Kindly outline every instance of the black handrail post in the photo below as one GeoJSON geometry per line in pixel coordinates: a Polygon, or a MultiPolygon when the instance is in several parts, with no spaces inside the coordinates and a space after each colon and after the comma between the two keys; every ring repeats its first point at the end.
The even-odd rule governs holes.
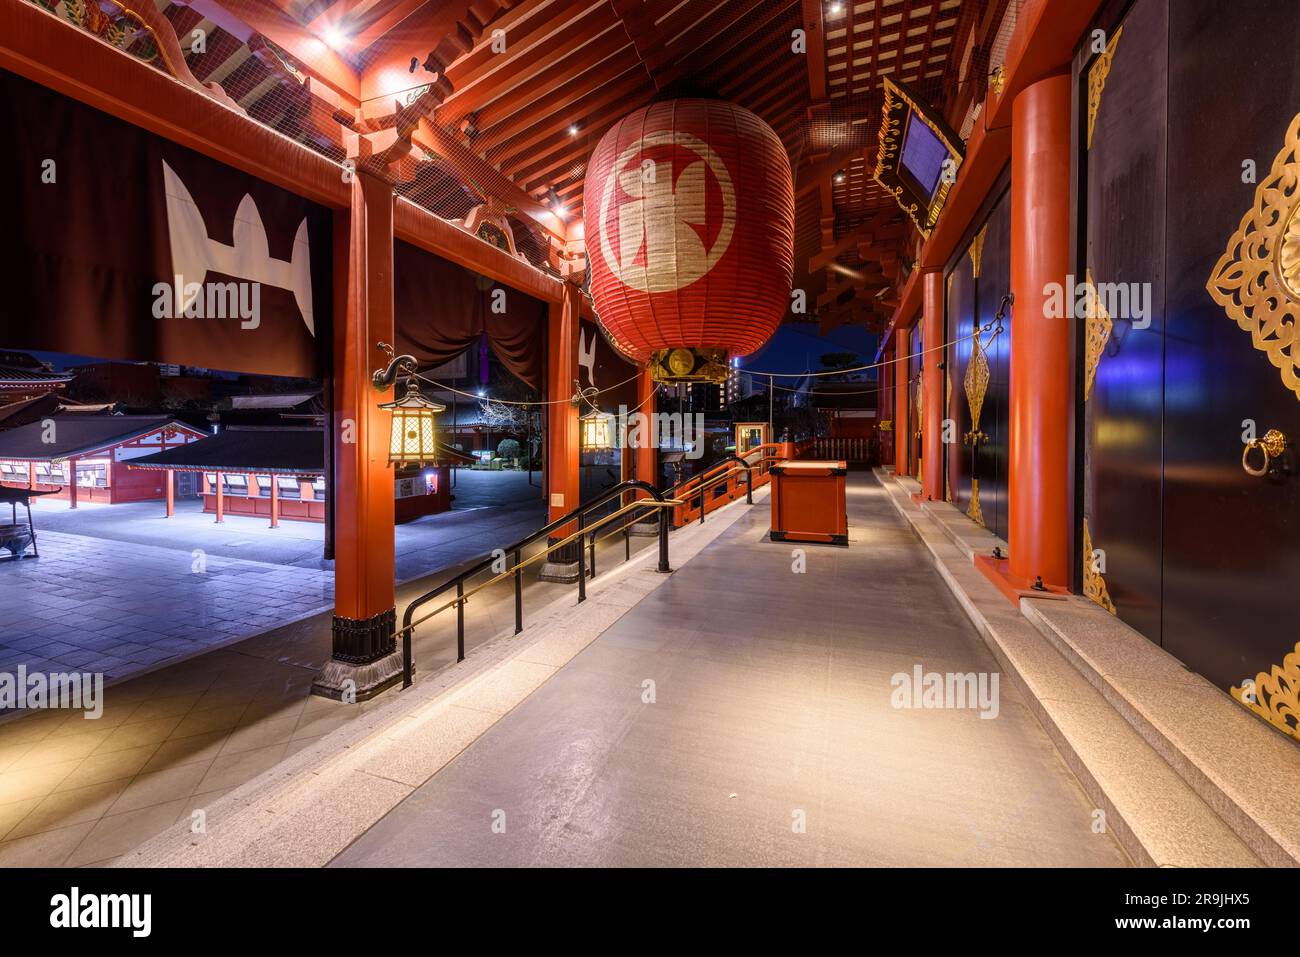
{"type": "Polygon", "coordinates": [[[586,596],[586,567],[585,526],[585,513],[579,512],[577,518],[578,536],[577,540],[578,548],[578,583],[579,603],[585,602],[586,596]]]}
{"type": "Polygon", "coordinates": [[[411,687],[413,680],[413,661],[412,648],[413,628],[408,627],[403,630],[403,689],[411,687]]]}
{"type": "Polygon", "coordinates": [[[624,523],[623,534],[625,545],[625,561],[630,561],[630,536],[629,523],[624,523]]]}
{"type": "Polygon", "coordinates": [[[465,657],[464,598],[464,580],[463,576],[457,579],[457,624],[458,634],[457,643],[458,655],[457,662],[464,661],[465,657]]]}
{"type": "Polygon", "coordinates": [[[590,559],[589,563],[591,571],[591,577],[594,579],[597,573],[596,566],[596,532],[593,531],[587,536],[590,543],[590,559]]]}
{"type": "Polygon", "coordinates": [[[658,573],[670,573],[672,570],[669,563],[669,546],[668,541],[670,524],[667,507],[660,507],[659,550],[658,573]]]}
{"type": "Polygon", "coordinates": [[[523,629],[522,600],[522,577],[520,565],[521,559],[521,551],[516,548],[514,564],[515,594],[515,635],[519,634],[523,629]]]}
{"type": "Polygon", "coordinates": [[[752,473],[749,468],[746,468],[745,476],[746,482],[746,498],[747,504],[751,505],[753,504],[752,491],[753,480],[752,479],[752,473]]]}

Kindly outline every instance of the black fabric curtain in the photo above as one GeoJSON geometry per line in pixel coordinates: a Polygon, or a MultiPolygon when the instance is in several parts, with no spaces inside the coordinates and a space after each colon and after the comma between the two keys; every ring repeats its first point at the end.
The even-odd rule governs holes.
{"type": "Polygon", "coordinates": [[[7,349],[60,352],[106,359],[175,363],[238,372],[315,378],[323,375],[330,346],[332,216],[329,210],[9,72],[0,70],[0,281],[6,297],[0,311],[0,344],[7,349]],[[201,288],[198,297],[175,294],[176,284],[201,288]],[[240,314],[235,312],[222,290],[238,290],[240,314]]]}
{"type": "Polygon", "coordinates": [[[394,285],[397,352],[412,354],[422,366],[446,363],[477,343],[484,332],[494,353],[509,371],[531,387],[540,391],[543,385],[547,304],[516,290],[496,284],[456,264],[401,241],[394,242],[394,285]]]}

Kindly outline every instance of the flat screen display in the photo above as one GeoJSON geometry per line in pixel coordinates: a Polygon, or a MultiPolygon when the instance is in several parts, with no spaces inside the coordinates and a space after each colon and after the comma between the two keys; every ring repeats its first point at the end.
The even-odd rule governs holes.
{"type": "Polygon", "coordinates": [[[915,182],[922,194],[932,198],[938,185],[944,163],[949,157],[949,150],[928,125],[913,114],[909,119],[901,157],[901,167],[915,182]]]}

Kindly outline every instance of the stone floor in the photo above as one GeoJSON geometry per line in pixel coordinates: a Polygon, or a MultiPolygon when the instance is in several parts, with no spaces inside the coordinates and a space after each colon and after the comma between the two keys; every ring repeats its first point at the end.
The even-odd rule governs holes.
{"type": "MultiPolygon", "coordinates": [[[[45,499],[34,510],[41,557],[0,562],[0,621],[13,623],[0,631],[0,672],[75,670],[103,674],[105,682],[118,682],[172,660],[185,659],[323,612],[333,605],[333,563],[322,561],[323,525],[289,521],[272,530],[264,520],[231,515],[218,525],[197,500],[178,502],[176,514],[168,520],[159,501],[109,505],[90,503],[71,511],[65,503],[45,499]]],[[[455,509],[396,526],[397,581],[413,581],[516,541],[544,523],[545,507],[524,472],[462,472],[458,475],[455,509]]]]}
{"type": "Polygon", "coordinates": [[[990,674],[998,666],[942,582],[921,545],[869,475],[854,475],[850,491],[851,548],[807,547],[803,574],[793,547],[766,542],[767,509],[754,508],[336,857],[334,866],[523,865],[948,865],[1124,866],[1128,860],[1110,835],[1093,833],[1092,808],[1053,745],[1008,681],[1000,683],[997,716],[990,721],[971,708],[907,709],[892,706],[893,676],[914,671],[990,674]]]}
{"type": "MultiPolygon", "coordinates": [[[[79,712],[53,711],[19,715],[0,724],[0,866],[71,866],[107,863],[326,734],[359,717],[398,692],[394,691],[355,706],[310,696],[311,681],[330,653],[330,615],[327,611],[106,688],[103,717],[87,721],[79,712]]],[[[471,649],[513,626],[513,589],[507,583],[484,591],[466,606],[467,648],[471,649]]],[[[447,613],[419,629],[413,651],[419,673],[425,676],[455,661],[455,616],[447,613]]],[[[573,586],[529,581],[525,593],[525,616],[560,596],[573,594],[573,586]]],[[[454,572],[447,570],[398,587],[399,614],[410,600],[454,572]]],[[[612,567],[622,555],[622,541],[610,540],[597,555],[602,567],[612,567]]],[[[654,539],[632,539],[633,551],[652,546],[654,539]]],[[[467,535],[461,540],[485,551],[478,536],[467,535]]]]}

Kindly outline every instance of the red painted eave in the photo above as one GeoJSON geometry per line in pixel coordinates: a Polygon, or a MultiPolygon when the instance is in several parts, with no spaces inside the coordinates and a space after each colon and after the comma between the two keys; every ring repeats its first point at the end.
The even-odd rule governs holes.
{"type": "MultiPolygon", "coordinates": [[[[1018,22],[1009,44],[1001,95],[991,94],[967,144],[967,153],[957,181],[950,192],[943,214],[923,248],[921,262],[924,267],[941,267],[947,263],[994,183],[1010,159],[1011,142],[1010,131],[1012,103],[1019,92],[1043,77],[1068,69],[1078,41],[1100,7],[1103,0],[1028,0],[1020,12],[1018,22]]],[[[910,313],[902,312],[903,318],[910,321],[910,313]]]]}
{"type": "Polygon", "coordinates": [[[304,197],[335,208],[348,208],[350,192],[338,165],[127,55],[30,3],[8,0],[0,5],[0,66],[45,86],[304,197]]]}

